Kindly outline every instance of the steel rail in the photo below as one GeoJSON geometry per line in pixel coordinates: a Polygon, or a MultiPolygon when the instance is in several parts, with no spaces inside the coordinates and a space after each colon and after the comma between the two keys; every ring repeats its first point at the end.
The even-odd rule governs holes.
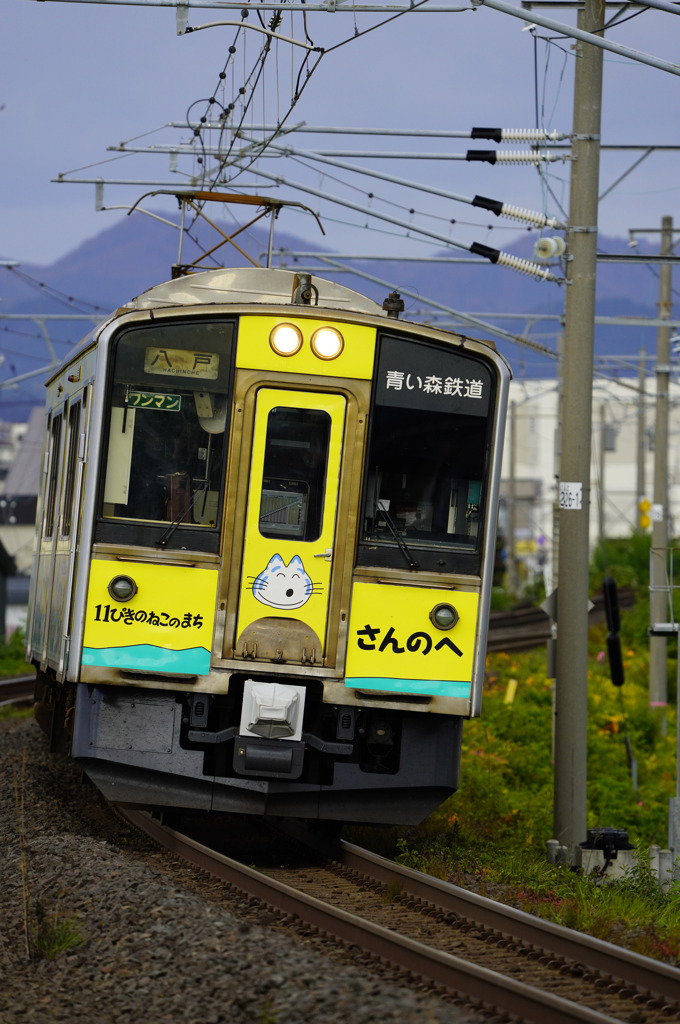
{"type": "Polygon", "coordinates": [[[343,841],[343,864],[357,872],[366,873],[387,885],[398,884],[408,893],[470,920],[479,925],[540,948],[554,955],[579,963],[631,985],[677,1003],[680,992],[680,970],[662,962],[649,959],[624,948],[566,928],[400,865],[343,841]]]}
{"type": "Polygon", "coordinates": [[[539,1024],[616,1024],[616,1019],[572,1002],[428,946],[325,903],[212,850],[193,840],[161,825],[144,812],[118,809],[129,822],[182,859],[214,875],[283,912],[297,916],[311,926],[351,944],[357,944],[370,953],[402,968],[416,973],[453,992],[521,1017],[523,1021],[539,1024]]]}
{"type": "Polygon", "coordinates": [[[4,679],[0,679],[0,706],[15,703],[25,702],[31,698],[33,694],[35,686],[35,674],[28,674],[22,676],[12,677],[4,679]]]}

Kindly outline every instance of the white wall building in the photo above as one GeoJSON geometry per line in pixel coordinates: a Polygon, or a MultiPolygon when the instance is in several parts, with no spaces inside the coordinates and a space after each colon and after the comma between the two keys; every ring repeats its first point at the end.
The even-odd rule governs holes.
{"type": "MultiPolygon", "coordinates": [[[[590,525],[591,550],[597,543],[602,529],[607,538],[627,537],[639,525],[638,486],[642,496],[652,502],[654,490],[654,427],[656,404],[656,383],[648,375],[645,395],[640,395],[636,377],[618,381],[596,378],[593,389],[590,525]],[[638,439],[641,435],[644,452],[644,470],[642,482],[638,481],[638,439]]],[[[508,533],[510,482],[513,463],[515,482],[515,551],[526,567],[529,579],[545,565],[546,583],[550,587],[553,538],[553,516],[559,473],[559,396],[556,380],[513,380],[511,385],[502,474],[500,531],[508,533]]],[[[668,490],[669,538],[673,537],[680,522],[680,382],[672,381],[669,391],[667,484],[668,490]]]]}

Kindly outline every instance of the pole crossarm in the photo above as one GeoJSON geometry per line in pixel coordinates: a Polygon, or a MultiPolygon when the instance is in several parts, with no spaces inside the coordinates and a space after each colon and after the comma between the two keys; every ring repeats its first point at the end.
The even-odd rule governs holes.
{"type": "MultiPolygon", "coordinates": [[[[0,321],[20,322],[31,321],[35,323],[40,327],[47,350],[49,361],[40,368],[8,378],[0,382],[0,390],[15,389],[21,382],[41,377],[45,377],[60,365],[62,360],[57,357],[52,340],[49,335],[47,328],[47,322],[54,321],[84,321],[96,325],[106,318],[106,314],[54,314],[38,313],[8,314],[0,313],[0,321]]],[[[75,347],[79,345],[79,340],[75,347]]]]}
{"type": "MultiPolygon", "coordinates": [[[[188,9],[212,9],[224,11],[239,11],[250,8],[259,10],[316,12],[325,13],[354,13],[358,12],[385,15],[408,13],[465,13],[471,10],[468,4],[463,5],[415,6],[408,4],[353,3],[343,7],[344,0],[327,0],[314,4],[305,4],[303,0],[284,4],[270,0],[265,0],[256,4],[248,0],[233,3],[226,0],[47,0],[47,2],[64,3],[84,3],[114,6],[135,6],[145,8],[159,7],[174,8],[184,12],[188,9]]],[[[46,0],[34,0],[34,2],[46,2],[46,0]]]]}
{"type": "MultiPolygon", "coordinates": [[[[541,213],[512,206],[501,201],[487,200],[480,196],[467,196],[407,179],[362,167],[342,160],[333,159],[316,151],[309,151],[268,143],[267,148],[283,156],[295,156],[322,163],[345,170],[415,190],[433,194],[439,197],[490,210],[497,216],[505,216],[543,227],[547,226],[553,229],[562,229],[566,226],[558,220],[541,213]]],[[[239,132],[244,141],[252,143],[256,141],[239,132]]]]}
{"type": "Polygon", "coordinates": [[[44,321],[86,321],[96,324],[100,322],[104,319],[104,315],[100,314],[35,314],[30,313],[18,314],[10,314],[0,313],[0,320],[14,321],[29,320],[42,323],[44,321]]]}

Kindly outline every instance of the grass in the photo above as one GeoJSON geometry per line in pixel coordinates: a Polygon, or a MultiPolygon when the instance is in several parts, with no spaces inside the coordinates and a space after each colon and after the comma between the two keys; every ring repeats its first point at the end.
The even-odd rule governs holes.
{"type": "MultiPolygon", "coordinates": [[[[396,830],[382,836],[380,851],[409,866],[461,885],[471,885],[479,891],[560,924],[627,946],[642,954],[680,965],[680,882],[663,891],[649,868],[648,849],[652,843],[667,848],[669,798],[675,794],[676,706],[669,707],[666,732],[660,716],[648,706],[648,643],[629,644],[636,633],[639,611],[632,611],[622,630],[626,683],[619,689],[610,684],[606,659],[606,627],[589,631],[587,828],[611,826],[626,830],[637,851],[635,865],[621,880],[608,882],[547,861],[546,843],[553,833],[552,682],[546,678],[545,649],[519,654],[492,654],[487,660],[487,678],[481,718],[464,723],[460,789],[417,829],[396,830]],[[638,783],[635,789],[630,768],[629,751],[637,762],[638,783]]],[[[675,645],[669,645],[669,690],[675,702],[675,645]]],[[[364,834],[356,840],[368,843],[364,834]]]]}
{"type": "Polygon", "coordinates": [[[13,781],[19,850],[19,865],[25,956],[30,960],[43,958],[52,960],[61,953],[81,945],[86,941],[77,916],[63,914],[58,908],[49,913],[40,899],[35,897],[30,871],[26,831],[25,809],[26,793],[25,779],[26,775],[26,750],[24,750],[21,766],[13,768],[13,781]]]}
{"type": "Polygon", "coordinates": [[[54,959],[60,954],[83,944],[86,940],[78,917],[65,915],[57,908],[50,913],[38,902],[33,916],[31,934],[33,958],[54,959]]]}
{"type": "Polygon", "coordinates": [[[0,678],[7,678],[20,675],[26,675],[34,670],[32,666],[25,661],[25,637],[23,629],[17,629],[11,635],[7,642],[0,642],[0,678]]]}

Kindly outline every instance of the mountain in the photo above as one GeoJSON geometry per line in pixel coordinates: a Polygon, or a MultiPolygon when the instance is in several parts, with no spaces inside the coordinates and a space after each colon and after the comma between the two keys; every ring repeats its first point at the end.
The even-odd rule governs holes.
{"type": "MultiPolygon", "coordinates": [[[[172,226],[141,214],[123,218],[48,266],[24,264],[7,272],[1,313],[78,313],[101,317],[153,285],[171,278],[171,264],[178,259],[178,233],[172,226]]],[[[337,279],[381,302],[393,288],[404,289],[406,319],[417,309],[427,309],[422,299],[426,297],[450,309],[474,313],[482,319],[492,313],[562,315],[565,289],[483,261],[479,264],[394,261],[358,261],[353,265],[360,272],[383,281],[383,285],[345,273],[337,279]]],[[[656,316],[658,293],[658,267],[640,264],[599,264],[597,314],[609,316],[656,316]]],[[[39,370],[48,360],[43,332],[33,321],[1,321],[0,381],[39,370]]],[[[656,344],[655,330],[597,325],[595,354],[636,356],[642,344],[652,353],[656,344]]],[[[32,407],[43,402],[42,377],[36,376],[22,381],[17,390],[0,389],[0,420],[26,421],[32,407]]],[[[496,345],[512,365],[516,377],[554,376],[556,361],[530,348],[496,338],[496,345]]],[[[56,321],[49,324],[49,334],[59,359],[90,329],[93,323],[56,321]]],[[[296,266],[291,253],[301,250],[332,254],[332,250],[284,233],[276,232],[274,265],[296,266]]],[[[261,259],[267,248],[267,231],[252,228],[237,237],[238,244],[256,259],[261,259]]],[[[529,335],[541,345],[555,351],[558,320],[540,321],[529,335]]],[[[533,262],[533,237],[526,233],[507,246],[506,251],[533,262]]],[[[218,263],[243,267],[248,261],[228,244],[216,252],[218,263]]],[[[625,240],[599,237],[600,252],[629,252],[625,240]]],[[[515,335],[523,335],[526,322],[514,319],[488,321],[515,335]]],[[[188,263],[199,251],[193,242],[186,241],[181,258],[188,263]]],[[[457,329],[474,336],[493,336],[480,327],[458,325],[457,329]]],[[[454,249],[432,255],[468,255],[454,249]]],[[[323,270],[318,275],[333,278],[333,270],[323,270]]],[[[163,215],[176,223],[177,214],[163,215]]],[[[215,245],[214,234],[204,244],[215,245]]]]}

